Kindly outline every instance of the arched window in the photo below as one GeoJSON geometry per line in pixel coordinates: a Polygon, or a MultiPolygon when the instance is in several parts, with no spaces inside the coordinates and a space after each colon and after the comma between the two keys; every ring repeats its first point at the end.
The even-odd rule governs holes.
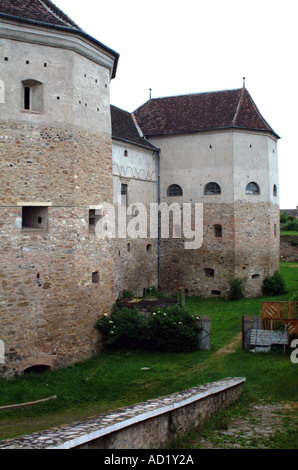
{"type": "Polygon", "coordinates": [[[246,187],[246,194],[252,195],[256,195],[260,194],[260,188],[257,183],[253,182],[250,182],[246,187]]]}
{"type": "Polygon", "coordinates": [[[277,197],[277,187],[274,183],[273,188],[273,196],[276,197],[277,197]]]}
{"type": "Polygon", "coordinates": [[[168,197],[179,196],[183,196],[183,192],[181,187],[179,185],[175,184],[168,186],[167,195],[168,197]]]}
{"type": "Polygon", "coordinates": [[[214,182],[210,182],[205,186],[204,193],[206,195],[214,195],[221,194],[221,189],[219,185],[218,184],[214,182]]]}

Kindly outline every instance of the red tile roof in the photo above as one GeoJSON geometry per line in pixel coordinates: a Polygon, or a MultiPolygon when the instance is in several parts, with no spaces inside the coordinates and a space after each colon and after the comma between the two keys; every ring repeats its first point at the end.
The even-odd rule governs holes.
{"type": "Polygon", "coordinates": [[[140,135],[135,123],[133,117],[130,113],[112,105],[110,106],[111,111],[112,133],[113,138],[123,141],[132,143],[155,150],[157,149],[153,145],[140,135]]]}
{"type": "Polygon", "coordinates": [[[155,99],[151,99],[135,111],[134,114],[138,124],[146,136],[162,135],[191,132],[230,128],[245,129],[271,132],[279,139],[277,135],[261,115],[246,88],[238,89],[185,95],[155,99]]]}
{"type": "Polygon", "coordinates": [[[17,17],[19,19],[25,19],[54,25],[58,25],[73,28],[78,30],[82,30],[73,21],[49,0],[0,0],[0,13],[17,17]]]}
{"type": "Polygon", "coordinates": [[[108,53],[113,55],[115,59],[112,74],[112,78],[115,77],[119,58],[119,54],[87,34],[50,0],[0,0],[0,17],[12,20],[33,24],[37,24],[43,26],[48,26],[54,28],[66,28],[66,31],[74,32],[78,35],[87,39],[92,42],[96,46],[105,49],[108,53]]]}

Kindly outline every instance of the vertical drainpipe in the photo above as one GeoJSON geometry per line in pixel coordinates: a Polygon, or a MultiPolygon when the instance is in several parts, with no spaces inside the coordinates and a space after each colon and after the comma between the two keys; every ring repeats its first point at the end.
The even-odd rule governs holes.
{"type": "Polygon", "coordinates": [[[160,289],[161,279],[161,212],[160,208],[161,198],[160,177],[160,154],[161,152],[159,148],[157,152],[158,162],[158,289],[160,289]]]}

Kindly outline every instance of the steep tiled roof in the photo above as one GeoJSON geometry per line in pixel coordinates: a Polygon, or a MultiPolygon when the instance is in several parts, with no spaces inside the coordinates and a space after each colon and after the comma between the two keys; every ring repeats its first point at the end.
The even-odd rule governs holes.
{"type": "Polygon", "coordinates": [[[138,124],[145,136],[162,135],[209,130],[231,128],[247,129],[254,130],[271,132],[277,137],[277,135],[261,115],[246,88],[239,89],[201,93],[154,99],[151,99],[134,112],[138,124]]]}
{"type": "Polygon", "coordinates": [[[50,0],[0,0],[0,18],[11,20],[15,20],[19,22],[34,24],[50,27],[55,29],[64,28],[66,32],[74,33],[92,42],[95,46],[103,49],[114,56],[114,65],[112,73],[112,78],[115,78],[119,55],[119,54],[90,36],[85,32],[75,23],[50,0]]]}
{"type": "Polygon", "coordinates": [[[58,25],[73,28],[79,30],[81,30],[73,21],[49,0],[0,0],[0,12],[4,14],[13,16],[19,19],[25,19],[54,25],[58,25]]]}
{"type": "Polygon", "coordinates": [[[134,120],[132,114],[117,107],[111,105],[111,111],[112,133],[113,138],[132,143],[156,150],[154,146],[141,136],[137,128],[134,120]]]}

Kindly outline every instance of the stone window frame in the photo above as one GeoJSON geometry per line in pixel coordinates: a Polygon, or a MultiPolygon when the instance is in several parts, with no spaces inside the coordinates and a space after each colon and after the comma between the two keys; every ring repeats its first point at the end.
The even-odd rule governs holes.
{"type": "Polygon", "coordinates": [[[21,219],[22,225],[21,224],[22,231],[27,232],[31,231],[36,232],[44,232],[49,230],[49,221],[48,208],[50,205],[46,203],[36,203],[21,203],[17,204],[22,206],[22,215],[21,219]],[[29,220],[32,219],[32,222],[29,220]]]}
{"type": "Polygon", "coordinates": [[[31,113],[42,114],[44,111],[44,90],[43,83],[37,80],[33,79],[27,79],[22,81],[22,101],[21,108],[22,112],[31,113]]]}
{"type": "Polygon", "coordinates": [[[183,196],[183,190],[181,186],[177,184],[172,184],[168,187],[167,192],[167,197],[179,197],[183,196]]]}

